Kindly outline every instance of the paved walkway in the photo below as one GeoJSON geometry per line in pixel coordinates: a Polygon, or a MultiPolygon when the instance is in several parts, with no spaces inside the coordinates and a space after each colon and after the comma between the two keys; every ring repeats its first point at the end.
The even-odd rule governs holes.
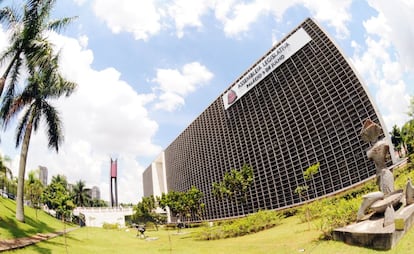
{"type": "MultiPolygon", "coordinates": [[[[41,241],[47,240],[58,236],[63,235],[63,231],[57,231],[59,232],[51,233],[39,233],[33,236],[28,237],[16,238],[12,239],[0,240],[0,252],[16,249],[23,248],[30,245],[35,244],[41,241]]],[[[70,232],[78,228],[68,228],[70,229],[66,229],[66,233],[70,232]]]]}

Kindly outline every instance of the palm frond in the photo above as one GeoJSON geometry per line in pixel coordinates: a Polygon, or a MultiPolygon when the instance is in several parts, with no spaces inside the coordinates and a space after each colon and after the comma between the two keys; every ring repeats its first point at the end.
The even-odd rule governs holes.
{"type": "Polygon", "coordinates": [[[7,6],[0,10],[0,23],[5,24],[7,28],[8,29],[12,28],[16,23],[18,23],[21,18],[21,16],[17,10],[11,7],[7,7],[7,6]]]}
{"type": "Polygon", "coordinates": [[[47,131],[48,139],[49,143],[48,144],[49,148],[55,148],[57,153],[59,149],[59,145],[63,142],[63,139],[62,124],[58,113],[54,107],[47,103],[44,103],[42,110],[46,118],[47,131]]]}
{"type": "Polygon", "coordinates": [[[75,17],[67,17],[60,19],[56,20],[52,20],[52,21],[48,23],[46,29],[51,30],[57,32],[61,31],[63,29],[68,25],[78,18],[78,16],[73,16],[75,17]]]}
{"type": "MultiPolygon", "coordinates": [[[[29,107],[25,112],[19,122],[16,128],[16,144],[15,142],[16,147],[18,147],[23,139],[28,123],[29,124],[31,112],[31,108],[29,107]]],[[[30,123],[31,125],[31,122],[30,123]]]]}

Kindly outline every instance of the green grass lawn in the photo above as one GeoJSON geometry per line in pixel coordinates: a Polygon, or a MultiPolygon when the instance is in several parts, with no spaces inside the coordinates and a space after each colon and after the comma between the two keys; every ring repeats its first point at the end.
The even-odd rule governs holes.
{"type": "MultiPolygon", "coordinates": [[[[171,230],[146,231],[147,240],[136,237],[136,231],[123,229],[117,230],[107,230],[100,228],[81,228],[71,232],[67,236],[67,253],[95,253],[99,254],[130,253],[213,253],[267,253],[330,253],[354,254],[359,253],[379,253],[374,250],[347,245],[341,242],[318,240],[321,233],[314,229],[308,230],[307,223],[301,223],[296,216],[284,219],[281,225],[258,233],[236,238],[210,241],[201,241],[191,237],[199,229],[184,229],[181,234],[171,230]]],[[[64,237],[58,237],[23,249],[4,253],[66,253],[64,237]]],[[[380,252],[384,253],[412,253],[414,246],[414,228],[405,236],[393,250],[380,252]]]]}
{"type": "Polygon", "coordinates": [[[63,230],[63,223],[51,216],[40,210],[37,211],[37,217],[35,210],[29,207],[25,206],[25,223],[18,222],[15,218],[15,213],[16,205],[15,201],[6,198],[0,197],[0,239],[6,239],[24,237],[36,234],[37,233],[47,233],[52,232],[59,231],[63,230]]]}
{"type": "MultiPolygon", "coordinates": [[[[95,253],[99,254],[132,253],[178,253],[182,254],[191,253],[212,253],[216,254],[225,253],[263,253],[267,254],[276,253],[302,253],[371,254],[380,252],[375,250],[348,245],[341,242],[333,241],[319,240],[322,233],[316,230],[316,226],[312,225],[309,231],[307,223],[302,223],[297,215],[283,219],[281,224],[273,228],[257,233],[235,238],[209,241],[197,240],[194,236],[200,228],[184,229],[180,235],[174,230],[164,230],[154,231],[150,230],[146,232],[147,239],[141,239],[136,236],[136,230],[121,229],[117,230],[108,230],[100,228],[92,228],[86,227],[77,229],[67,234],[66,239],[62,236],[18,250],[4,253],[40,253],[44,254],[67,253],[95,253]]],[[[0,239],[5,239],[28,236],[41,232],[42,233],[60,231],[64,228],[62,223],[41,211],[38,212],[38,218],[36,218],[34,210],[28,207],[25,208],[26,223],[17,222],[14,218],[15,202],[11,200],[0,197],[0,239]]],[[[408,253],[414,253],[414,229],[413,227],[391,251],[379,251],[383,253],[401,254],[408,253]]],[[[402,188],[408,177],[414,178],[414,170],[410,169],[397,172],[399,176],[396,180],[396,187],[402,188]]]]}

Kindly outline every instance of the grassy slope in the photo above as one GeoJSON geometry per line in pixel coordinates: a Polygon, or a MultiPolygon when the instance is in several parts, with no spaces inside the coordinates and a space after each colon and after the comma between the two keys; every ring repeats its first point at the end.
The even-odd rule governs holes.
{"type": "Polygon", "coordinates": [[[14,201],[6,198],[0,197],[0,239],[6,239],[24,237],[36,234],[37,233],[46,233],[58,231],[63,229],[63,224],[58,220],[47,214],[42,211],[38,211],[36,216],[36,211],[29,207],[25,207],[25,219],[26,223],[22,223],[15,220],[15,211],[16,205],[14,201]]]}
{"type": "MultiPolygon", "coordinates": [[[[185,234],[178,235],[175,231],[152,231],[146,232],[146,236],[156,238],[156,240],[148,241],[137,238],[135,230],[106,230],[98,228],[83,228],[70,232],[67,237],[68,253],[97,253],[101,254],[110,253],[204,253],[283,253],[330,253],[351,254],[360,253],[364,254],[379,253],[374,250],[347,245],[341,242],[318,240],[321,234],[313,225],[309,231],[307,223],[301,223],[297,215],[283,220],[282,224],[274,228],[254,234],[236,238],[211,241],[202,241],[196,240],[190,236],[198,229],[184,229],[185,234]]],[[[39,213],[39,220],[35,220],[34,210],[26,208],[25,212],[28,223],[24,224],[14,221],[15,202],[0,198],[0,239],[29,235],[38,232],[48,232],[58,230],[63,228],[60,222],[43,213],[39,213]]],[[[64,237],[59,237],[54,239],[34,245],[21,250],[14,251],[13,253],[66,253],[64,237]]],[[[414,227],[404,237],[393,250],[381,252],[384,253],[414,253],[414,227]]],[[[410,169],[397,173],[396,188],[402,187],[408,177],[414,178],[414,171],[410,169]]]]}

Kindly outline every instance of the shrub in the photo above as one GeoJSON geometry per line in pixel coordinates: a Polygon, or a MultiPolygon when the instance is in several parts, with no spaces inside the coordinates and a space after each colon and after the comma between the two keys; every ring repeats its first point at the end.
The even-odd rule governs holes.
{"type": "Polygon", "coordinates": [[[258,212],[239,219],[223,221],[215,223],[217,225],[212,227],[204,226],[202,230],[198,232],[197,238],[201,240],[213,240],[234,237],[242,236],[247,234],[254,233],[273,227],[281,223],[283,216],[282,214],[274,211],[260,211],[258,212]]]}
{"type": "Polygon", "coordinates": [[[112,223],[108,223],[104,222],[102,227],[104,228],[102,229],[119,229],[120,226],[119,223],[111,224],[112,223]]]}
{"type": "Polygon", "coordinates": [[[335,228],[342,227],[346,225],[356,221],[356,216],[361,202],[361,198],[352,199],[348,200],[341,198],[337,199],[335,198],[330,200],[329,204],[328,201],[320,212],[320,218],[316,224],[318,229],[322,232],[322,239],[332,239],[332,233],[335,228]]]}

